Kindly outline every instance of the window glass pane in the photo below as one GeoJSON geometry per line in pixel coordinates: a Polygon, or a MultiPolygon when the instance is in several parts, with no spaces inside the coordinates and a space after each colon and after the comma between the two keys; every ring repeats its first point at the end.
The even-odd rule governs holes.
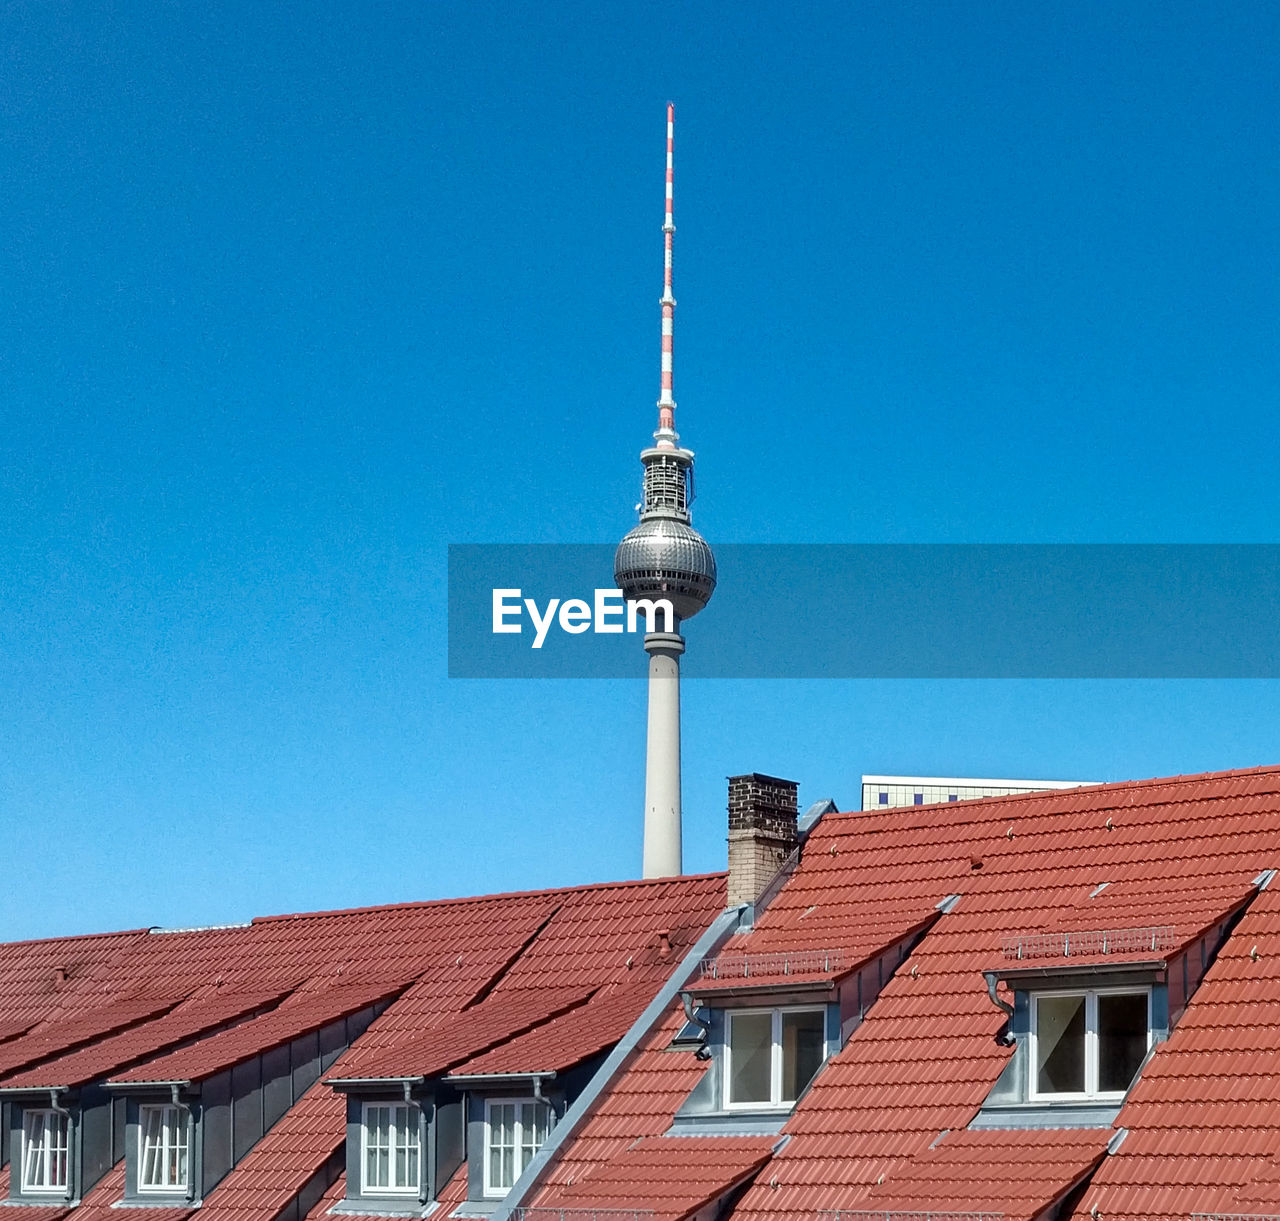
{"type": "Polygon", "coordinates": [[[1116,1092],[1128,1090],[1147,1052],[1148,1034],[1148,1002],[1146,993],[1098,995],[1098,1018],[1099,1092],[1116,1092]]]}
{"type": "Polygon", "coordinates": [[[44,1118],[47,1146],[45,1177],[42,1186],[50,1190],[66,1188],[68,1184],[69,1116],[56,1112],[47,1112],[44,1118]]]}
{"type": "Polygon", "coordinates": [[[1084,1091],[1085,996],[1080,995],[1061,997],[1040,997],[1036,1005],[1036,1041],[1037,1045],[1036,1090],[1042,1093],[1071,1093],[1084,1091]]]}
{"type": "Polygon", "coordinates": [[[821,1011],[785,1013],[781,1015],[782,1061],[782,1101],[794,1102],[822,1065],[825,1046],[825,1013],[821,1011]]]}
{"type": "Polygon", "coordinates": [[[168,1106],[145,1106],[140,1109],[139,1120],[142,1136],[141,1161],[138,1184],[140,1188],[182,1190],[186,1188],[188,1173],[187,1130],[187,1112],[183,1107],[168,1106]]]}
{"type": "Polygon", "coordinates": [[[46,1113],[41,1111],[24,1113],[24,1153],[23,1186],[29,1189],[38,1189],[44,1185],[46,1158],[46,1113]]]}
{"type": "Polygon", "coordinates": [[[161,1185],[161,1176],[159,1162],[163,1115],[160,1108],[150,1107],[142,1109],[140,1117],[143,1135],[142,1155],[142,1164],[139,1185],[145,1187],[155,1187],[161,1185]]]}
{"type": "Polygon", "coordinates": [[[511,1187],[515,1178],[515,1151],[517,1108],[514,1103],[492,1103],[488,1109],[488,1179],[487,1188],[493,1190],[505,1190],[511,1187]]]}
{"type": "Polygon", "coordinates": [[[729,1039],[731,1068],[728,1095],[730,1103],[771,1102],[772,1014],[767,1013],[732,1014],[729,1018],[729,1039]]]}

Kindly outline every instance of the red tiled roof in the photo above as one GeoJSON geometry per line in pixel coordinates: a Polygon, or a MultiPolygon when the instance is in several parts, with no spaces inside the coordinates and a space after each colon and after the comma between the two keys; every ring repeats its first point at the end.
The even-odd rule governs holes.
{"type": "MultiPolygon", "coordinates": [[[[69,1210],[64,1204],[52,1204],[45,1206],[32,1204],[23,1206],[21,1214],[25,1221],[55,1221],[68,1214],[69,1210]]],[[[7,1199],[9,1194],[11,1179],[11,1166],[0,1167],[0,1199],[7,1199]]]]}
{"type": "Polygon", "coordinates": [[[280,1000],[285,991],[225,992],[210,988],[159,1017],[128,1029],[120,1034],[101,1039],[79,1050],[45,1061],[35,1068],[25,1068],[0,1080],[0,1088],[75,1086],[101,1079],[124,1066],[177,1045],[200,1034],[243,1018],[280,1000]]]}
{"type": "Polygon", "coordinates": [[[1255,900],[1207,975],[1175,1030],[1148,1064],[1116,1121],[1131,1131],[1115,1156],[1106,1160],[1086,1192],[1083,1216],[1095,1202],[1108,1218],[1184,1218],[1193,1213],[1275,1213],[1280,1205],[1271,1160],[1280,1149],[1280,1104],[1277,1100],[1280,1077],[1280,889],[1273,884],[1255,900]]]}
{"type": "MultiPolygon", "coordinates": [[[[78,1206],[65,1215],[79,1221],[120,1221],[129,1217],[143,1218],[147,1221],[183,1221],[197,1211],[185,1206],[169,1206],[145,1205],[136,1210],[123,1210],[115,1206],[123,1194],[125,1182],[125,1167],[122,1161],[107,1173],[102,1180],[89,1191],[78,1206]]],[[[19,1215],[26,1216],[25,1206],[19,1215]]]]}
{"type": "Polygon", "coordinates": [[[441,1213],[452,1209],[467,1199],[469,1185],[467,1161],[464,1159],[462,1163],[444,1186],[438,1191],[438,1200],[441,1213]]]}
{"type": "Polygon", "coordinates": [[[273,1048],[393,996],[405,986],[381,981],[363,984],[326,981],[327,985],[297,991],[277,1007],[262,1015],[203,1038],[184,1048],[149,1060],[141,1066],[115,1075],[112,1083],[139,1083],[161,1081],[194,1081],[206,1078],[263,1051],[273,1048]]]}
{"type": "Polygon", "coordinates": [[[857,1207],[891,1212],[928,1213],[984,1212],[1001,1214],[1005,1221],[1032,1221],[1075,1186],[1104,1158],[1112,1130],[962,1131],[948,1134],[933,1148],[916,1157],[883,1185],[873,1188],[857,1207]]]}
{"type": "Polygon", "coordinates": [[[98,966],[148,938],[146,929],[125,932],[8,943],[0,943],[0,1026],[11,1031],[25,1023],[28,1027],[44,1019],[70,999],[74,1005],[91,999],[98,966]]]}
{"type": "MultiPolygon", "coordinates": [[[[1002,944],[1013,934],[1171,925],[1184,945],[1253,898],[1169,1042],[1158,1048],[1118,1121],[1131,1133],[1085,1190],[1075,1221],[1083,1221],[1095,1201],[1104,1217],[1185,1218],[1191,1211],[1247,1211],[1232,1204],[1251,1186],[1259,1203],[1270,1189],[1264,1171],[1280,1170],[1280,1109],[1270,1107],[1280,1077],[1280,885],[1258,895],[1250,883],[1261,871],[1280,866],[1280,768],[1010,796],[930,807],[825,815],[806,842],[802,860],[754,930],[726,945],[726,953],[843,950],[851,958],[958,894],[955,908],[937,917],[842,1049],[822,1070],[782,1131],[791,1138],[734,1208],[735,1221],[813,1217],[822,1209],[855,1209],[874,1198],[891,1199],[897,1185],[931,1174],[940,1200],[966,1198],[961,1177],[948,1184],[948,1143],[962,1133],[988,1095],[1012,1051],[995,1040],[1006,1019],[990,1002],[981,973],[1002,961],[1002,944]]],[[[532,1204],[556,1205],[570,1180],[587,1182],[637,1140],[664,1134],[704,1069],[688,1052],[661,1051],[683,1016],[676,1006],[557,1153],[532,1204]]],[[[965,1135],[951,1149],[997,1138],[965,1135]]],[[[1067,1147],[1048,1136],[1047,1158],[1067,1147]]]]}
{"type": "Polygon", "coordinates": [[[655,1213],[654,1221],[680,1221],[749,1178],[768,1161],[778,1138],[769,1136],[739,1137],[724,1136],[708,1137],[651,1137],[626,1150],[585,1178],[560,1188],[554,1209],[531,1208],[525,1221],[542,1221],[555,1216],[555,1209],[610,1210],[642,1207],[655,1213]]]}
{"type": "Polygon", "coordinates": [[[166,995],[112,996],[98,1004],[79,1009],[60,1009],[47,1021],[31,1029],[24,1035],[0,1046],[0,1073],[7,1073],[21,1066],[40,1063],[147,1021],[174,1008],[183,998],[171,993],[166,995]]]}
{"type": "MultiPolygon", "coordinates": [[[[118,1081],[199,1080],[380,1000],[396,998],[329,1070],[329,1077],[356,1077],[380,1063],[410,1064],[430,1074],[536,1035],[570,1064],[598,1050],[601,1030],[618,1031],[619,1016],[654,993],[723,905],[725,878],[721,874],[262,919],[245,926],[0,945],[0,1027],[0,1088],[74,1085],[114,1074],[118,1081]],[[596,995],[628,999],[594,1010],[591,1027],[561,1021],[596,995]]],[[[226,1212],[229,1221],[272,1221],[303,1189],[324,1181],[345,1138],[345,1099],[317,1082],[205,1198],[199,1214],[226,1212]]],[[[114,1221],[123,1188],[123,1164],[114,1167],[74,1211],[77,1221],[114,1221]]],[[[148,1209],[146,1221],[184,1221],[189,1209],[148,1209]]],[[[33,1221],[54,1221],[63,1209],[52,1207],[33,1221]]],[[[465,1173],[450,1190],[465,1192],[465,1173]]]]}
{"type": "Polygon", "coordinates": [[[343,1146],[345,1139],[345,1099],[320,1082],[316,1082],[213,1191],[198,1213],[203,1221],[270,1221],[295,1198],[334,1153],[343,1146]]]}
{"type": "Polygon", "coordinates": [[[341,1202],[345,1195],[346,1182],[345,1173],[340,1173],[333,1183],[325,1191],[302,1220],[305,1221],[318,1221],[329,1216],[332,1209],[341,1202]]]}
{"type": "Polygon", "coordinates": [[[549,1168],[546,1181],[554,1186],[529,1200],[530,1204],[554,1203],[559,1197],[554,1185],[583,1179],[630,1148],[638,1139],[660,1136],[670,1127],[675,1110],[686,1098],[706,1070],[706,1064],[698,1061],[692,1051],[664,1051],[686,1020],[678,1001],[663,1020],[644,1038],[625,1071],[605,1093],[549,1168]]]}
{"type": "Polygon", "coordinates": [[[465,1009],[443,1023],[428,1027],[415,1038],[403,1040],[374,1058],[358,1052],[347,1057],[341,1074],[332,1070],[327,1079],[337,1080],[350,1076],[366,1079],[389,1079],[439,1076],[458,1063],[551,1020],[583,1004],[595,989],[594,985],[588,984],[575,987],[506,989],[471,1008],[465,1009]]]}
{"type": "Polygon", "coordinates": [[[651,984],[646,986],[620,986],[602,990],[584,1004],[451,1068],[451,1076],[533,1073],[564,1070],[617,1043],[639,1017],[654,995],[655,989],[651,984]]]}

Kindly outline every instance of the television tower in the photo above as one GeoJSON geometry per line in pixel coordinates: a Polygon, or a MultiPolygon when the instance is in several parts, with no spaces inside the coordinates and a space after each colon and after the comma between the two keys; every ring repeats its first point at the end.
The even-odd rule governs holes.
{"type": "MultiPolygon", "coordinates": [[[[686,648],[680,625],[706,606],[716,586],[716,566],[710,546],[691,526],[693,452],[680,446],[674,424],[673,371],[673,322],[675,302],[672,292],[673,200],[673,106],[668,104],[664,237],[664,289],[661,301],[661,386],[654,444],[642,451],[643,493],[639,523],[625,536],[614,555],[615,582],[627,600],[667,598],[676,615],[670,631],[649,631],[643,645],[649,656],[643,871],[644,878],[678,875],[682,872],[682,826],[679,661],[686,648]]],[[[649,626],[663,626],[657,618],[649,626]]]]}

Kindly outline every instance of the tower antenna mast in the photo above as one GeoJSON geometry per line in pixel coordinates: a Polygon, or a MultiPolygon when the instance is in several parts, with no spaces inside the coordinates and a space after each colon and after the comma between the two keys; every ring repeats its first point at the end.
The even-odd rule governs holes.
{"type": "Polygon", "coordinates": [[[674,170],[674,105],[668,102],[667,113],[666,147],[665,207],[663,228],[664,240],[664,264],[663,295],[661,299],[661,365],[658,430],[654,437],[658,447],[673,448],[679,443],[674,426],[675,402],[673,396],[673,341],[675,301],[672,290],[673,282],[673,238],[675,231],[673,204],[674,170]]]}

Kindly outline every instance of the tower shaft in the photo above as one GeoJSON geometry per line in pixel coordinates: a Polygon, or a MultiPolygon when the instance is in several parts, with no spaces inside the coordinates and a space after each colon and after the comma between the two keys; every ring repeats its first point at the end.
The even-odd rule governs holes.
{"type": "Polygon", "coordinates": [[[648,679],[648,703],[643,856],[643,877],[649,878],[682,874],[682,815],[679,660],[685,649],[684,639],[676,633],[651,633],[646,635],[644,645],[649,656],[648,679]]]}

